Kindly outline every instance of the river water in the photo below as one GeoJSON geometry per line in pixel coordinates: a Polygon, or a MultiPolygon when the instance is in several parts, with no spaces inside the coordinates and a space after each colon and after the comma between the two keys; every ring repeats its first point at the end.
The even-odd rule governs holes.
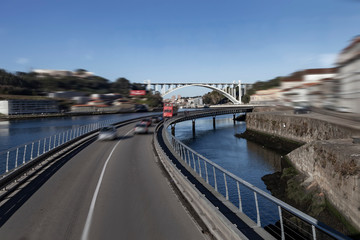
{"type": "Polygon", "coordinates": [[[123,121],[134,118],[147,116],[155,113],[139,113],[119,114],[103,115],[81,116],[46,118],[27,119],[6,121],[0,121],[0,152],[4,151],[13,147],[48,137],[55,134],[67,131],[67,130],[81,126],[106,120],[123,121]]]}
{"type": "MultiPolygon", "coordinates": [[[[261,178],[265,175],[270,174],[281,170],[281,155],[258,144],[234,136],[235,134],[244,132],[246,128],[245,122],[233,122],[233,115],[216,116],[216,128],[213,130],[213,117],[197,119],[195,123],[196,133],[193,137],[192,128],[192,121],[187,121],[176,124],[175,136],[185,144],[194,150],[237,176],[270,194],[261,178]]],[[[262,226],[275,223],[278,219],[278,212],[274,205],[260,199],[260,207],[263,209],[261,213],[262,226]]],[[[248,191],[243,194],[243,202],[251,203],[245,208],[244,212],[250,216],[256,222],[256,213],[254,205],[254,198],[252,192],[248,191]]],[[[230,200],[237,206],[237,190],[234,186],[230,194],[230,200]]],[[[224,190],[219,187],[220,192],[224,190]]]]}

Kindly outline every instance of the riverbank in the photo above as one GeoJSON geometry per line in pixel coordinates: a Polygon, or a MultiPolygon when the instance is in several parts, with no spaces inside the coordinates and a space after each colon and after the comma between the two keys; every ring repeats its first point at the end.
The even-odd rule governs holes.
{"type": "Polygon", "coordinates": [[[280,172],[272,174],[263,178],[268,188],[277,197],[291,204],[323,222],[346,234],[358,237],[355,228],[348,225],[344,219],[351,223],[359,229],[359,213],[360,191],[359,187],[360,159],[360,147],[351,142],[350,136],[357,132],[357,128],[335,124],[325,121],[321,121],[318,116],[305,115],[301,116],[295,115],[288,111],[276,111],[274,112],[255,112],[247,115],[247,131],[239,136],[259,143],[266,147],[280,151],[293,168],[285,168],[280,172]],[[345,218],[341,220],[340,214],[345,218]],[[342,214],[336,213],[335,209],[342,214]]]}

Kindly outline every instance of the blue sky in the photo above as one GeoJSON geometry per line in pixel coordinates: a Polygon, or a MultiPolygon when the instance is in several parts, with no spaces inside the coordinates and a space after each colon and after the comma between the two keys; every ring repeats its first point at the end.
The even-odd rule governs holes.
{"type": "MultiPolygon", "coordinates": [[[[284,76],[298,70],[309,68],[332,67],[336,56],[349,42],[352,38],[360,33],[360,0],[250,0],[191,0],[103,0],[99,1],[67,0],[2,0],[0,19],[0,67],[8,71],[29,71],[33,68],[38,69],[62,69],[71,70],[82,68],[113,81],[120,77],[125,77],[132,82],[143,82],[149,79],[153,82],[232,82],[239,79],[246,83],[252,83],[259,80],[268,80],[278,76],[284,76]]],[[[175,94],[190,95],[201,94],[205,91],[186,90],[175,94]]]]}

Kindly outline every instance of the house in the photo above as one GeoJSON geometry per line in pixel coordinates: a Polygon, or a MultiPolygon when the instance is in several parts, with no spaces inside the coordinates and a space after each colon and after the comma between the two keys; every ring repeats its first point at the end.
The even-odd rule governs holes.
{"type": "Polygon", "coordinates": [[[52,100],[41,100],[19,99],[7,99],[9,100],[4,100],[0,101],[0,113],[6,115],[11,115],[34,114],[39,114],[58,113],[59,111],[58,105],[56,101],[52,100]]]}
{"type": "Polygon", "coordinates": [[[335,93],[336,99],[335,103],[336,107],[345,107],[351,109],[349,110],[356,113],[360,113],[360,35],[354,38],[348,46],[344,48],[338,56],[336,63],[338,67],[338,74],[335,79],[336,79],[335,93]]]}
{"type": "Polygon", "coordinates": [[[269,104],[276,103],[280,100],[281,90],[280,88],[271,88],[273,89],[262,90],[256,91],[256,93],[250,96],[250,103],[253,104],[269,104]]]}
{"type": "MultiPolygon", "coordinates": [[[[322,83],[323,79],[330,79],[336,76],[337,68],[318,68],[316,69],[308,69],[301,71],[296,72],[292,74],[288,77],[283,78],[281,82],[281,101],[286,105],[291,106],[291,103],[295,101],[308,101],[311,103],[310,99],[315,99],[313,98],[322,99],[325,97],[321,96],[314,96],[314,94],[324,94],[320,91],[314,91],[312,87],[322,83]],[[309,97],[311,93],[313,95],[309,97]]],[[[320,103],[316,103],[315,105],[320,105],[320,103]]]]}
{"type": "Polygon", "coordinates": [[[57,78],[68,77],[76,77],[85,78],[94,76],[94,73],[83,70],[79,71],[74,71],[62,70],[58,70],[40,69],[35,69],[31,71],[37,74],[38,77],[44,77],[49,76],[57,78]]]}

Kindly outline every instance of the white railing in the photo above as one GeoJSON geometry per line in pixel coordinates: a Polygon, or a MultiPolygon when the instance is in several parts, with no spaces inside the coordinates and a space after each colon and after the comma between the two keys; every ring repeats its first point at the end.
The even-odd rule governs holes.
{"type": "Polygon", "coordinates": [[[200,176],[206,183],[209,186],[222,195],[225,199],[233,204],[240,212],[245,214],[256,223],[257,227],[266,227],[265,229],[270,229],[271,233],[280,239],[350,239],[323,224],[322,224],[315,219],[285,203],[242,179],[235,175],[191,149],[175,137],[171,135],[166,131],[167,140],[178,155],[181,160],[193,170],[193,174],[200,176]],[[268,227],[270,222],[272,223],[271,228],[268,227]]]}
{"type": "Polygon", "coordinates": [[[111,120],[106,120],[99,122],[85,125],[72,128],[66,131],[58,133],[54,135],[18,146],[12,148],[5,151],[0,152],[0,178],[12,171],[41,156],[56,148],[77,138],[108,125],[114,124],[119,121],[111,120]]]}

